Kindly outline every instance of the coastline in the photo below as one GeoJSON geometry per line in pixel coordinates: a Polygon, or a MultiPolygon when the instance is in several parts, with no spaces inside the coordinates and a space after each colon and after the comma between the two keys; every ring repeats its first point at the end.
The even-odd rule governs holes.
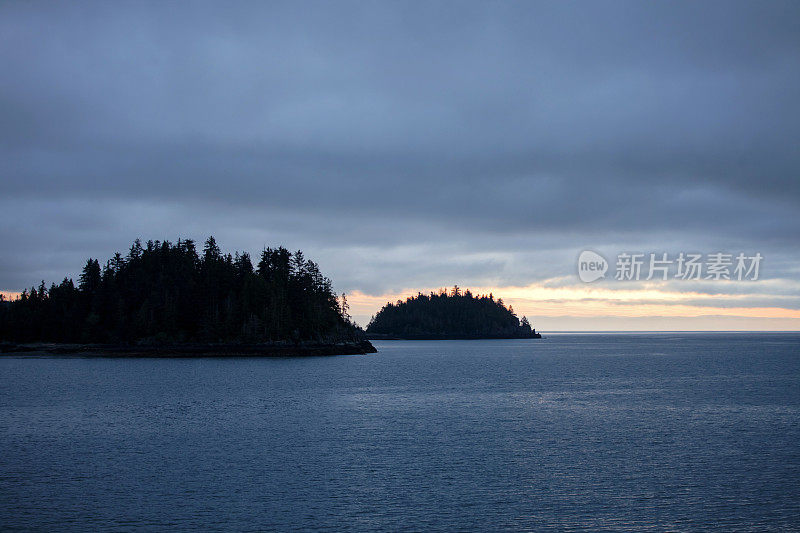
{"type": "Polygon", "coordinates": [[[363,341],[335,343],[265,343],[247,344],[225,343],[197,343],[142,345],[108,344],[75,344],[41,343],[18,344],[8,343],[0,344],[0,356],[28,354],[35,355],[43,354],[54,355],[76,355],[92,357],[169,358],[214,357],[293,357],[314,356],[361,355],[378,352],[368,339],[363,341]]]}
{"type": "Polygon", "coordinates": [[[529,335],[448,335],[444,334],[438,335],[427,334],[413,335],[398,335],[367,333],[366,338],[370,340],[489,340],[512,339],[542,339],[541,333],[533,333],[529,335]]]}

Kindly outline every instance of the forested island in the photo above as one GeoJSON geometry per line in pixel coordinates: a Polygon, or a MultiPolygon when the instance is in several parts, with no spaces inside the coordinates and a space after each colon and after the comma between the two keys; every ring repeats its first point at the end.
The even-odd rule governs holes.
{"type": "Polygon", "coordinates": [[[366,330],[370,339],[490,339],[513,338],[542,338],[531,326],[527,318],[518,319],[512,307],[506,307],[501,299],[495,300],[492,294],[475,296],[468,290],[462,290],[457,285],[450,291],[442,290],[437,293],[432,292],[427,295],[420,293],[403,301],[399,300],[395,303],[387,303],[371,320],[366,330]]]}
{"type": "Polygon", "coordinates": [[[321,273],[316,263],[305,258],[301,250],[293,253],[282,247],[264,249],[255,267],[248,253],[223,254],[213,237],[209,237],[199,254],[193,240],[134,242],[126,256],[118,253],[103,265],[96,259],[87,260],[77,284],[69,278],[48,287],[44,283],[23,292],[19,299],[0,303],[0,348],[5,352],[35,349],[25,343],[57,343],[46,347],[51,352],[98,352],[121,355],[310,355],[369,353],[377,351],[365,337],[364,331],[351,320],[345,296],[338,298],[332,289],[332,281],[321,273]]]}

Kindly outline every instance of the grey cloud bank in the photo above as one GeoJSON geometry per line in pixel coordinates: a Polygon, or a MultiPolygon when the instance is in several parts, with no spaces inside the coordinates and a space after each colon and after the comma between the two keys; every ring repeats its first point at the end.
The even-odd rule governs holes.
{"type": "Polygon", "coordinates": [[[655,251],[679,249],[762,251],[766,276],[796,281],[800,230],[800,106],[800,6],[795,2],[549,3],[275,3],[80,3],[7,2],[0,6],[0,178],[0,290],[13,290],[76,272],[87,255],[107,257],[136,238],[217,237],[225,247],[257,251],[264,245],[283,243],[318,258],[341,290],[377,293],[415,286],[523,284],[571,274],[575,255],[585,247],[655,251]]]}

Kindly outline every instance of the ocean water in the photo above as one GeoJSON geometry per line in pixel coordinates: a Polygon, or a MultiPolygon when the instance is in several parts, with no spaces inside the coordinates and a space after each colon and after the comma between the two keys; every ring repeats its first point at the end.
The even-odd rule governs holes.
{"type": "Polygon", "coordinates": [[[376,341],[376,355],[278,359],[142,359],[26,357],[0,357],[0,530],[350,530],[381,531],[624,530],[800,531],[800,334],[551,335],[542,340],[476,341],[376,341]]]}

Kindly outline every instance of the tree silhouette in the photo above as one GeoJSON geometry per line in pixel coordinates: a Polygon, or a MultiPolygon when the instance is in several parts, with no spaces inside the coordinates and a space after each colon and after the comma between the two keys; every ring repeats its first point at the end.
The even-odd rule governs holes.
{"type": "Polygon", "coordinates": [[[511,308],[504,307],[501,298],[495,301],[492,295],[475,296],[471,291],[454,286],[449,292],[445,289],[426,295],[419,293],[414,297],[410,297],[404,302],[399,300],[395,303],[388,303],[372,318],[366,330],[371,334],[410,338],[525,338],[538,336],[526,317],[521,323],[511,308]]]}
{"type": "Polygon", "coordinates": [[[48,290],[43,281],[39,287],[24,291],[19,299],[0,304],[0,339],[15,342],[47,341],[52,342],[135,343],[314,341],[331,342],[363,339],[363,331],[352,323],[332,289],[331,281],[321,274],[315,262],[306,259],[301,251],[293,253],[282,247],[265,249],[255,270],[249,253],[223,254],[213,237],[208,237],[199,257],[192,239],[180,239],[174,244],[168,241],[134,241],[127,255],[115,254],[102,269],[97,259],[88,259],[76,285],[67,277],[58,285],[52,284],[48,290]]]}

